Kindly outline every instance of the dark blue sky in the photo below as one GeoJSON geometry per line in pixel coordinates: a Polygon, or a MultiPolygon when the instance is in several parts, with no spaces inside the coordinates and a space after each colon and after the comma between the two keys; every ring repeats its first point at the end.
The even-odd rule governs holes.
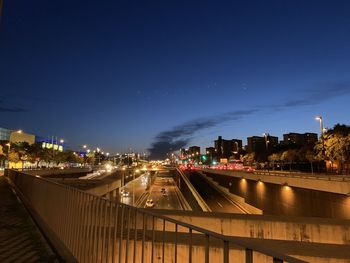
{"type": "Polygon", "coordinates": [[[350,74],[350,1],[100,1],[73,0],[50,1],[39,0],[33,1],[5,1],[0,30],[0,127],[19,128],[43,136],[52,135],[64,138],[73,148],[83,144],[93,147],[99,146],[113,153],[131,148],[142,151],[154,145],[157,149],[177,148],[186,143],[190,145],[210,146],[219,134],[228,139],[239,138],[245,141],[247,136],[260,135],[265,132],[281,137],[285,132],[318,132],[318,123],[313,119],[317,115],[322,115],[328,128],[337,123],[349,124],[350,74]]]}

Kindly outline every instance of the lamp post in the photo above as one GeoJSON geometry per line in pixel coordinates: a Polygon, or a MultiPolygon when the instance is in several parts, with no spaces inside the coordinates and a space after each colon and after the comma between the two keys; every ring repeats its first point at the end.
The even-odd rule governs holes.
{"type": "Polygon", "coordinates": [[[269,133],[264,133],[263,135],[265,139],[266,152],[267,164],[267,168],[269,172],[269,167],[268,152],[268,145],[269,141],[268,139],[269,133]]]}
{"type": "Polygon", "coordinates": [[[96,151],[98,155],[98,161],[99,159],[98,165],[100,165],[100,147],[99,149],[97,146],[96,151]]]}
{"type": "MultiPolygon", "coordinates": [[[[324,162],[326,165],[326,157],[324,143],[323,135],[324,131],[323,124],[323,117],[321,116],[317,116],[316,115],[315,120],[319,121],[320,127],[320,139],[322,142],[322,155],[325,162],[324,162]]],[[[325,164],[325,170],[327,174],[327,167],[325,164]]]]}
{"type": "Polygon", "coordinates": [[[264,133],[263,135],[265,139],[266,151],[267,155],[268,153],[268,145],[269,141],[268,138],[269,134],[268,133],[264,133]]]}
{"type": "Polygon", "coordinates": [[[315,120],[319,121],[320,127],[320,135],[322,138],[324,130],[323,127],[323,120],[322,116],[317,116],[316,115],[315,120]]]}
{"type": "Polygon", "coordinates": [[[9,141],[6,145],[7,147],[8,145],[7,158],[7,168],[9,168],[9,157],[10,149],[11,145],[9,141]]]}

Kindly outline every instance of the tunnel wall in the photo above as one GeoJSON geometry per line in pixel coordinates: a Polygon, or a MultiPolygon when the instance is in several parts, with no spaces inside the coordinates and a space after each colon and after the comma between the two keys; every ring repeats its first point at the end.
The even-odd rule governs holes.
{"type": "Polygon", "coordinates": [[[279,184],[274,184],[256,180],[247,179],[215,173],[205,172],[206,175],[212,178],[222,186],[228,188],[231,193],[243,197],[247,203],[263,210],[263,214],[276,215],[302,216],[311,217],[336,218],[350,219],[350,197],[346,195],[314,190],[279,184]]]}

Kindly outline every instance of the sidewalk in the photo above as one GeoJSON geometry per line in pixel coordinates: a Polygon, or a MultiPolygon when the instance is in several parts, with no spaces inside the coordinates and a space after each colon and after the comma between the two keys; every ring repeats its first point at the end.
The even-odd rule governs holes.
{"type": "Polygon", "coordinates": [[[21,263],[42,262],[59,262],[44,240],[39,231],[31,219],[31,218],[21,203],[17,199],[16,195],[12,191],[5,178],[0,175],[0,262],[4,263],[11,262],[21,263]]]}

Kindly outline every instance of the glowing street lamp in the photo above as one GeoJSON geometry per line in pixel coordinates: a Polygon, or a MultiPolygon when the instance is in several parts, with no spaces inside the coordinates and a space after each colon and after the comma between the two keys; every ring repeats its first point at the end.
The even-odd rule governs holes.
{"type": "Polygon", "coordinates": [[[265,137],[266,149],[267,154],[268,152],[268,146],[269,140],[268,139],[269,133],[263,133],[264,139],[265,137]]]}
{"type": "Polygon", "coordinates": [[[317,116],[316,115],[315,120],[319,121],[320,125],[320,135],[322,138],[324,130],[323,125],[323,120],[322,116],[317,116]]]}
{"type": "Polygon", "coordinates": [[[23,132],[23,131],[21,129],[16,132],[20,134],[23,132]]]}

